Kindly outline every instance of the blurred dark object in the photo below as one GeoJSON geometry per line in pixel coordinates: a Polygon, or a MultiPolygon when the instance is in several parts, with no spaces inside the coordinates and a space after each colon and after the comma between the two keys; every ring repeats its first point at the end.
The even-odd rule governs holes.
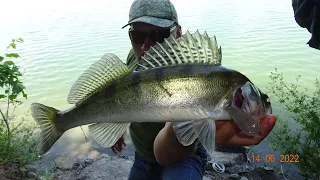
{"type": "Polygon", "coordinates": [[[311,38],[307,44],[311,47],[320,50],[320,0],[292,0],[292,4],[294,12],[294,16],[297,23],[303,28],[307,28],[310,33],[312,34],[311,38]]]}

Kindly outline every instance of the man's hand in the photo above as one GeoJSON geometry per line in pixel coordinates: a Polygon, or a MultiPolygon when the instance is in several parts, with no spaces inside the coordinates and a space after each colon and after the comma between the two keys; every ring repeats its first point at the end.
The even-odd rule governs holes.
{"type": "Polygon", "coordinates": [[[126,145],[124,135],[122,136],[121,137],[115,144],[115,146],[114,144],[111,148],[114,153],[117,153],[122,151],[126,145]]]}
{"type": "MultiPolygon", "coordinates": [[[[249,136],[245,134],[241,131],[233,120],[216,120],[216,129],[215,144],[227,147],[236,147],[241,146],[256,145],[258,144],[267,137],[273,128],[276,122],[276,117],[273,115],[265,115],[260,121],[261,136],[249,136]]],[[[159,163],[163,165],[167,165],[183,159],[191,154],[197,148],[195,143],[189,146],[184,146],[180,144],[174,133],[173,127],[171,122],[167,122],[164,128],[160,131],[155,140],[154,145],[154,151],[156,158],[159,163]]]]}
{"type": "Polygon", "coordinates": [[[275,125],[276,121],[276,117],[273,115],[265,115],[260,121],[261,136],[249,136],[242,132],[241,131],[238,127],[234,121],[216,121],[216,144],[228,147],[244,146],[255,145],[259,144],[262,141],[267,137],[272,130],[275,125]]]}

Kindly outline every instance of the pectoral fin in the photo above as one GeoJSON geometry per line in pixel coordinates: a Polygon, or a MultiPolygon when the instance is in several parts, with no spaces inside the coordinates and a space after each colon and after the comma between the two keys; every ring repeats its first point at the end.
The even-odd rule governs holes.
{"type": "Polygon", "coordinates": [[[197,135],[199,140],[210,156],[212,158],[215,151],[215,135],[216,131],[215,122],[213,119],[206,119],[208,120],[200,121],[193,121],[193,128],[197,135]]]}
{"type": "Polygon", "coordinates": [[[193,122],[191,121],[185,121],[181,122],[173,122],[173,128],[176,136],[178,140],[182,145],[187,146],[191,145],[197,138],[198,136],[194,130],[193,126],[193,122]]]}
{"type": "Polygon", "coordinates": [[[185,146],[191,145],[197,138],[210,156],[212,159],[215,149],[215,134],[216,130],[215,125],[215,121],[212,119],[204,119],[202,120],[191,121],[179,122],[175,122],[174,121],[173,126],[175,133],[175,134],[180,143],[184,145],[185,146]]]}
{"type": "Polygon", "coordinates": [[[227,107],[227,109],[226,109],[230,115],[236,123],[241,130],[248,135],[253,136],[259,136],[261,135],[261,131],[259,127],[259,121],[257,121],[254,119],[248,114],[242,110],[238,107],[234,105],[230,106],[232,107],[227,107]]]}

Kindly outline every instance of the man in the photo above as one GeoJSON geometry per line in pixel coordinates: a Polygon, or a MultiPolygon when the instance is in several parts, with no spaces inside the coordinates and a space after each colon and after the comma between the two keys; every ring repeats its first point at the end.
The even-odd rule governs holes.
{"type": "MultiPolygon", "coordinates": [[[[150,179],[154,180],[161,179],[168,179],[199,180],[203,178],[206,159],[206,152],[199,142],[195,141],[192,145],[186,147],[179,143],[176,137],[171,123],[132,123],[130,127],[130,134],[136,150],[135,155],[135,161],[129,175],[129,180],[135,180],[150,179]]],[[[129,34],[132,46],[132,49],[128,56],[127,65],[134,65],[147,50],[157,42],[161,42],[171,34],[176,37],[180,37],[182,35],[175,8],[169,0],[135,0],[131,7],[129,15],[129,23],[122,28],[130,25],[129,34]]],[[[233,121],[216,121],[216,144],[222,145],[227,147],[251,145],[259,144],[270,132],[275,124],[276,118],[270,115],[263,118],[260,123],[262,134],[260,137],[251,137],[239,134],[239,129],[233,121]]],[[[112,148],[114,152],[120,152],[125,146],[123,136],[112,148]]]]}
{"type": "Polygon", "coordinates": [[[320,0],[292,0],[292,4],[294,15],[295,20],[300,27],[305,28],[311,33],[311,37],[309,41],[306,43],[311,47],[320,50],[320,0]]]}

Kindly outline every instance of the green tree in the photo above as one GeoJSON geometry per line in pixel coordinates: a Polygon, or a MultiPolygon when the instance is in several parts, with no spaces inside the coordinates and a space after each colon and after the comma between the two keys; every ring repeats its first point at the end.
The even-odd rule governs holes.
{"type": "Polygon", "coordinates": [[[276,72],[270,74],[271,83],[270,81],[270,91],[273,96],[277,98],[280,105],[285,110],[286,114],[278,118],[277,127],[270,137],[270,142],[271,148],[278,151],[282,154],[291,154],[298,155],[293,159],[295,160],[299,157],[296,164],[299,168],[303,177],[307,178],[316,179],[320,179],[320,173],[319,169],[320,165],[320,83],[316,78],[315,83],[315,92],[311,93],[307,88],[302,88],[299,80],[301,76],[297,77],[295,82],[290,84],[285,82],[282,73],[277,72],[276,68],[276,72]],[[298,128],[290,128],[290,124],[288,122],[290,120],[297,124],[298,128]]]}
{"type": "MultiPolygon", "coordinates": [[[[19,68],[14,62],[9,59],[12,58],[19,58],[20,56],[16,53],[7,53],[4,56],[0,56],[0,86],[5,91],[0,94],[0,99],[6,99],[7,106],[6,111],[6,115],[0,108],[0,112],[3,119],[6,125],[8,135],[10,134],[9,115],[10,104],[11,104],[21,103],[22,102],[17,100],[17,96],[21,94],[23,95],[23,97],[27,98],[27,94],[25,94],[24,90],[25,88],[19,78],[23,75],[19,72],[19,68]]],[[[7,50],[14,49],[16,49],[16,43],[22,43],[23,41],[22,37],[17,39],[13,39],[9,46],[8,45],[7,50]]]]}
{"type": "Polygon", "coordinates": [[[23,165],[37,158],[36,152],[36,148],[37,142],[31,138],[33,134],[33,128],[22,126],[28,123],[24,120],[14,126],[12,123],[15,115],[11,115],[10,110],[23,102],[19,100],[19,96],[21,96],[27,100],[27,95],[25,92],[25,87],[21,80],[22,74],[19,70],[19,67],[12,60],[20,57],[19,54],[15,53],[17,43],[22,43],[24,42],[22,38],[13,39],[7,48],[7,53],[0,57],[0,98],[1,102],[5,102],[0,106],[0,118],[2,119],[0,122],[0,162],[6,164],[18,164],[23,165]]]}

